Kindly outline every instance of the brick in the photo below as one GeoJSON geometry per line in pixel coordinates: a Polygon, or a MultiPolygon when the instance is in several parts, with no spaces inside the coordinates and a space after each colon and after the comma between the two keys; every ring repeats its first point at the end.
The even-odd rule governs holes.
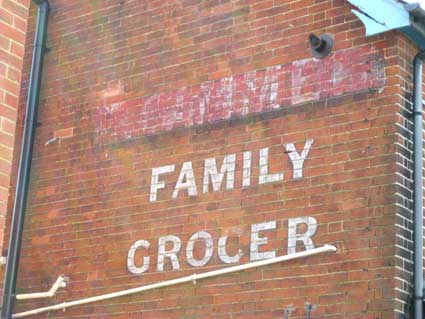
{"type": "Polygon", "coordinates": [[[12,81],[13,82],[17,83],[19,82],[21,78],[21,74],[15,69],[11,68],[8,68],[8,72],[7,76],[8,80],[12,81]]]}
{"type": "Polygon", "coordinates": [[[73,136],[74,134],[74,128],[65,128],[67,129],[63,129],[55,131],[54,136],[58,138],[68,138],[73,136]]]}
{"type": "Polygon", "coordinates": [[[7,78],[0,77],[0,84],[5,91],[13,95],[18,96],[19,94],[19,84],[18,86],[16,82],[13,82],[11,81],[7,78]]]}
{"type": "Polygon", "coordinates": [[[0,144],[1,144],[7,147],[12,148],[13,148],[14,144],[14,139],[13,135],[4,134],[0,134],[0,144]]]}
{"type": "Polygon", "coordinates": [[[0,158],[0,173],[7,174],[9,174],[11,167],[11,163],[0,158]]]}
{"type": "Polygon", "coordinates": [[[10,49],[11,43],[10,39],[9,39],[5,37],[0,35],[0,49],[4,50],[5,51],[9,51],[10,49]]]}
{"type": "Polygon", "coordinates": [[[7,189],[3,188],[0,188],[0,201],[3,202],[7,202],[8,198],[8,194],[9,194],[7,189]]]}
{"type": "MultiPolygon", "coordinates": [[[[19,31],[11,26],[1,21],[0,22],[1,34],[6,37],[20,43],[24,43],[25,41],[25,35],[24,33],[19,31]]],[[[4,0],[7,1],[9,0],[4,0]]]]}
{"type": "Polygon", "coordinates": [[[1,118],[0,125],[0,127],[2,131],[3,132],[13,136],[15,132],[16,124],[16,123],[4,118],[1,118]]]}
{"type": "Polygon", "coordinates": [[[0,117],[3,117],[13,121],[17,120],[16,119],[18,103],[18,98],[14,96],[9,94],[6,91],[5,96],[5,104],[0,104],[0,117]]]}
{"type": "Polygon", "coordinates": [[[16,42],[12,42],[10,52],[15,55],[19,57],[23,57],[24,53],[24,49],[23,45],[21,45],[16,42]]]}
{"type": "Polygon", "coordinates": [[[27,20],[17,16],[14,16],[14,19],[13,24],[15,28],[23,32],[26,32],[27,30],[27,20]]]}
{"type": "Polygon", "coordinates": [[[11,148],[8,147],[0,144],[1,158],[7,160],[7,161],[11,161],[12,159],[12,152],[11,148]]]}
{"type": "Polygon", "coordinates": [[[2,4],[1,2],[2,8],[3,8],[7,10],[13,14],[20,16],[22,18],[26,19],[28,15],[28,10],[29,4],[24,1],[4,0],[2,0],[2,4]]]}
{"type": "Polygon", "coordinates": [[[5,64],[0,64],[0,76],[5,77],[6,77],[6,75],[7,69],[5,64]]]}
{"type": "Polygon", "coordinates": [[[13,14],[10,13],[10,12],[3,10],[1,11],[0,12],[0,21],[4,22],[5,24],[12,25],[13,23],[13,14]]]}
{"type": "Polygon", "coordinates": [[[9,53],[1,49],[0,50],[0,60],[3,63],[19,70],[22,67],[23,61],[17,57],[12,55],[9,53]]]}

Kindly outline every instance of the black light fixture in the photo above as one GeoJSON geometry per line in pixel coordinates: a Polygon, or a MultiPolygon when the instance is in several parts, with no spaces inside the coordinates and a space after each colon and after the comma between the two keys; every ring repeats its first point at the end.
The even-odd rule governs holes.
{"type": "Polygon", "coordinates": [[[332,51],[334,42],[333,37],[329,34],[325,34],[318,36],[314,34],[310,34],[309,37],[309,41],[310,47],[312,54],[315,58],[321,59],[327,57],[332,51]]]}

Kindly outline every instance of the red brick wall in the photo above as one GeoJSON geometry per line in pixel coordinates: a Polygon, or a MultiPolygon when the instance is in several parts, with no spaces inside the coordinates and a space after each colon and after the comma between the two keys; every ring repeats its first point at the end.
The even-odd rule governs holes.
{"type": "Polygon", "coordinates": [[[412,87],[412,62],[417,49],[411,42],[404,38],[399,38],[397,44],[397,50],[394,51],[392,59],[397,62],[397,66],[391,69],[392,74],[397,74],[397,78],[394,78],[394,83],[398,83],[401,92],[396,97],[396,104],[398,108],[397,114],[396,155],[397,171],[396,186],[396,213],[395,217],[396,233],[396,258],[395,262],[396,268],[395,282],[396,300],[396,313],[400,315],[407,313],[411,310],[411,302],[410,295],[412,290],[413,250],[414,243],[413,242],[413,180],[412,172],[413,162],[413,147],[412,142],[413,126],[412,105],[411,101],[412,87]]]}
{"type": "MultiPolygon", "coordinates": [[[[19,310],[96,295],[224,267],[217,252],[217,240],[229,235],[228,253],[233,256],[240,248],[244,254],[239,263],[250,261],[251,224],[276,222],[276,229],[261,232],[270,239],[261,251],[276,251],[277,256],[287,254],[288,219],[310,216],[317,220],[318,228],[312,239],[316,247],[329,243],[338,246],[337,254],[325,254],[189,284],[185,284],[54,313],[54,317],[109,318],[282,318],[285,308],[296,308],[290,318],[305,318],[305,302],[314,304],[313,318],[401,318],[408,310],[410,288],[407,281],[401,296],[396,288],[400,268],[397,262],[396,236],[398,217],[396,192],[402,192],[397,183],[400,95],[407,99],[407,79],[401,87],[400,76],[410,77],[409,60],[414,50],[397,32],[365,40],[364,30],[345,1],[229,1],[167,1],[53,1],[49,26],[49,45],[52,49],[46,57],[30,193],[18,287],[25,292],[46,290],[61,273],[70,277],[70,284],[51,301],[18,303],[19,310]],[[205,158],[216,158],[218,168],[227,154],[236,154],[234,185],[226,190],[224,177],[220,191],[203,193],[205,158]],[[203,230],[211,234],[214,244],[213,257],[204,267],[193,267],[187,261],[185,249],[191,234],[203,230]],[[157,271],[158,239],[167,235],[179,236],[183,244],[179,257],[180,270],[173,270],[168,258],[162,271],[157,271]],[[332,34],[335,39],[334,54],[323,60],[313,60],[306,41],[311,32],[332,34]],[[127,255],[131,245],[142,239],[150,242],[150,249],[137,251],[136,264],[141,265],[143,256],[150,255],[150,269],[141,275],[131,274],[127,268],[127,255]],[[294,180],[292,164],[284,144],[293,143],[300,154],[307,139],[315,139],[303,167],[303,178],[294,180]],[[184,161],[192,164],[197,195],[181,190],[171,198],[184,161]],[[283,180],[260,185],[259,152],[269,148],[269,174],[283,173],[283,180]],[[165,188],[158,189],[156,200],[150,200],[152,168],[175,164],[174,172],[160,176],[165,188]],[[253,152],[250,187],[243,187],[243,153],[253,152]]],[[[204,252],[199,242],[195,247],[195,257],[200,258],[204,252]]],[[[298,242],[298,252],[305,246],[298,242]]]]}
{"type": "Polygon", "coordinates": [[[20,93],[22,81],[22,72],[26,37],[29,1],[13,0],[2,0],[0,3],[0,247],[3,246],[4,231],[7,208],[11,203],[11,195],[10,188],[12,168],[12,162],[14,159],[15,130],[17,121],[18,107],[23,98],[20,99],[20,93]]]}

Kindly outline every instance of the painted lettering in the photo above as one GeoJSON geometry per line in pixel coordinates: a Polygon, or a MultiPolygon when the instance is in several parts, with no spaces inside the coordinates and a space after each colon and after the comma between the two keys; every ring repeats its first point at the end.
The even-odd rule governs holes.
{"type": "Polygon", "coordinates": [[[209,158],[205,160],[204,172],[203,193],[207,193],[209,191],[209,187],[210,177],[211,177],[213,191],[219,191],[225,174],[227,175],[226,189],[229,190],[234,188],[235,163],[236,159],[236,154],[225,155],[219,174],[218,172],[215,158],[209,158]]]}
{"type": "Polygon", "coordinates": [[[139,267],[135,265],[135,254],[137,250],[138,249],[142,247],[148,249],[150,245],[148,241],[144,240],[137,240],[130,248],[128,254],[127,263],[127,267],[130,272],[134,274],[140,274],[148,270],[149,269],[150,257],[147,256],[143,257],[143,266],[139,267]]]}
{"type": "MultiPolygon", "coordinates": [[[[232,264],[239,263],[244,255],[242,249],[238,249],[237,253],[232,256],[228,254],[227,248],[228,242],[228,236],[223,236],[218,239],[215,247],[214,239],[209,232],[201,230],[194,233],[189,239],[185,248],[186,263],[193,267],[202,267],[212,260],[216,248],[216,252],[221,262],[225,264],[232,264]],[[195,256],[194,252],[196,244],[203,245],[203,257],[195,256]]],[[[276,257],[276,251],[280,247],[274,247],[274,242],[269,242],[269,238],[264,233],[277,229],[277,221],[269,221],[250,225],[251,233],[246,235],[250,241],[249,246],[249,257],[250,261],[257,261],[276,257]],[[262,246],[270,245],[268,251],[262,246]]],[[[316,233],[318,226],[317,220],[313,217],[297,217],[288,220],[287,241],[288,239],[287,254],[292,254],[296,252],[296,245],[299,241],[303,244],[306,250],[313,249],[314,245],[312,238],[316,233]],[[305,231],[298,230],[304,225],[305,231]]],[[[157,271],[163,272],[166,257],[170,260],[172,270],[180,270],[179,256],[182,246],[182,241],[179,237],[172,235],[167,235],[159,238],[158,242],[157,271]]],[[[134,274],[141,274],[149,270],[150,262],[150,256],[144,256],[142,265],[136,265],[135,256],[137,251],[142,249],[146,253],[150,246],[149,242],[145,240],[137,240],[129,249],[127,260],[127,269],[134,274]]]]}
{"type": "Polygon", "coordinates": [[[211,235],[207,232],[203,231],[199,231],[192,235],[188,242],[186,250],[186,254],[187,262],[194,267],[198,267],[203,266],[208,263],[211,258],[213,254],[214,247],[213,242],[211,235]],[[205,253],[203,258],[199,260],[195,259],[193,255],[194,245],[195,247],[195,242],[200,239],[203,240],[205,245],[205,253]]]}
{"type": "Polygon", "coordinates": [[[306,142],[302,152],[300,156],[295,147],[294,144],[290,143],[289,144],[285,144],[286,151],[288,154],[292,162],[293,166],[293,178],[295,179],[299,179],[303,177],[303,168],[304,162],[308,155],[311,147],[314,141],[313,139],[310,139],[306,141],[306,142]]]}
{"type": "Polygon", "coordinates": [[[250,260],[253,261],[267,259],[272,258],[276,256],[276,252],[274,251],[260,252],[260,246],[266,245],[268,242],[268,237],[260,237],[260,231],[271,230],[276,228],[276,221],[270,221],[272,222],[267,222],[256,224],[251,225],[251,235],[250,256],[250,260]]]}
{"type": "Polygon", "coordinates": [[[317,220],[313,217],[299,217],[297,218],[292,218],[288,220],[288,254],[292,254],[296,252],[296,245],[298,241],[302,241],[306,249],[306,250],[313,249],[314,245],[311,237],[316,233],[318,225],[317,224],[317,220]],[[302,224],[305,224],[307,228],[305,232],[300,235],[297,231],[297,227],[302,224]]]}
{"type": "Polygon", "coordinates": [[[278,173],[270,174],[268,173],[269,167],[268,160],[269,148],[261,148],[260,151],[259,166],[260,170],[259,179],[259,184],[271,183],[280,181],[284,179],[284,174],[282,173],[278,173]]]}
{"type": "Polygon", "coordinates": [[[166,166],[165,166],[154,168],[152,170],[151,186],[150,191],[150,201],[152,202],[157,200],[157,193],[159,189],[161,189],[165,188],[165,182],[163,181],[159,181],[159,175],[173,172],[175,170],[175,166],[173,165],[168,165],[166,166]]]}
{"type": "Polygon", "coordinates": [[[249,187],[251,182],[251,164],[252,152],[248,151],[247,151],[243,153],[243,181],[242,186],[245,187],[249,187]]]}
{"type": "MultiPolygon", "coordinates": [[[[223,163],[218,171],[216,158],[208,158],[204,160],[202,193],[208,193],[212,184],[212,190],[216,192],[221,190],[223,181],[226,175],[226,190],[232,190],[235,186],[236,167],[242,167],[242,181],[240,182],[244,188],[251,186],[252,158],[252,151],[244,151],[239,157],[235,154],[228,154],[223,157],[223,163]],[[237,165],[237,160],[242,161],[241,166],[237,165]]],[[[183,162],[180,173],[176,182],[174,190],[171,195],[172,200],[178,197],[181,190],[186,191],[189,196],[197,196],[198,192],[196,184],[196,179],[194,171],[192,167],[192,161],[183,162]]],[[[293,172],[293,179],[299,179],[303,177],[304,164],[310,152],[314,139],[308,139],[305,143],[304,147],[300,154],[296,149],[294,143],[288,143],[284,145],[285,152],[288,156],[292,164],[293,172]]],[[[278,182],[284,180],[284,172],[273,173],[269,173],[269,147],[259,149],[258,169],[259,167],[258,181],[258,185],[278,182]]],[[[153,202],[157,201],[158,191],[165,188],[166,182],[160,179],[160,175],[174,172],[176,165],[168,165],[152,169],[152,174],[150,192],[150,201],[153,202]]]]}
{"type": "Polygon", "coordinates": [[[224,236],[220,238],[218,242],[218,255],[221,261],[225,263],[225,264],[238,263],[243,255],[243,253],[241,249],[239,249],[237,254],[233,256],[229,256],[226,248],[228,236],[224,236]]]}
{"type": "Polygon", "coordinates": [[[197,191],[194,173],[192,167],[192,162],[187,162],[183,163],[182,168],[173,192],[172,197],[173,199],[177,198],[180,190],[187,190],[189,196],[195,196],[197,195],[197,191]]]}
{"type": "Polygon", "coordinates": [[[171,235],[168,236],[160,237],[158,243],[158,250],[157,271],[164,271],[164,262],[165,258],[169,258],[171,261],[173,270],[177,270],[181,268],[179,262],[177,255],[179,253],[181,246],[181,241],[179,237],[171,235]],[[166,246],[167,242],[172,244],[172,248],[166,251],[166,246]]]}

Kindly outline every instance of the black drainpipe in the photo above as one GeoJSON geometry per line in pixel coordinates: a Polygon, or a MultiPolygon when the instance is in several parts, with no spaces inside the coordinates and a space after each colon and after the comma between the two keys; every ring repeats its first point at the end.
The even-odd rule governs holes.
{"type": "Polygon", "coordinates": [[[17,275],[19,266],[19,262],[27,196],[29,184],[33,147],[33,143],[37,121],[37,111],[39,102],[39,98],[43,60],[45,49],[45,42],[49,8],[49,4],[48,0],[33,0],[38,6],[38,13],[34,44],[26,109],[24,129],[22,143],[16,188],[12,220],[7,260],[4,283],[1,314],[2,319],[11,319],[14,306],[17,275]]]}
{"type": "Polygon", "coordinates": [[[422,114],[422,77],[423,61],[425,58],[425,49],[416,55],[414,59],[414,100],[413,111],[414,121],[413,144],[414,172],[413,170],[414,190],[414,319],[423,319],[423,289],[424,285],[423,280],[423,234],[422,230],[423,224],[423,175],[422,171],[423,153],[422,123],[423,119],[422,114]]]}

